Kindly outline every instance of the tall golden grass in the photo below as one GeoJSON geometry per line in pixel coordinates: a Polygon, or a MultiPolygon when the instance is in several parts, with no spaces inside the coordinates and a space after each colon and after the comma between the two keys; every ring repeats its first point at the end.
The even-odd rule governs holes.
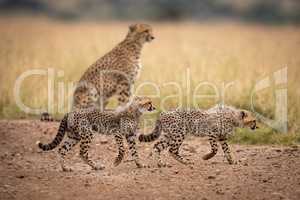
{"type": "MultiPolygon", "coordinates": [[[[300,69],[300,27],[290,26],[268,26],[253,24],[231,23],[227,22],[219,23],[192,23],[188,22],[174,23],[155,23],[149,22],[153,27],[156,38],[153,42],[145,46],[142,57],[143,68],[136,86],[147,81],[157,84],[160,88],[161,95],[154,100],[157,104],[168,95],[176,94],[178,88],[165,84],[172,81],[182,86],[183,106],[194,106],[188,97],[192,97],[197,85],[205,81],[215,85],[221,93],[222,87],[234,81],[233,85],[227,88],[224,97],[224,103],[250,109],[250,96],[255,83],[267,77],[272,77],[274,72],[288,66],[288,84],[278,86],[274,85],[256,94],[255,108],[268,117],[274,117],[275,98],[274,91],[278,88],[288,88],[288,112],[289,132],[294,133],[299,132],[300,119],[300,89],[299,85],[300,69]],[[189,71],[191,80],[189,84],[186,83],[187,71],[189,71]],[[186,91],[187,85],[191,87],[190,92],[186,91]]],[[[87,67],[122,40],[127,32],[129,23],[110,22],[106,23],[86,22],[66,23],[45,19],[21,18],[0,18],[0,74],[0,102],[2,118],[17,118],[28,116],[17,108],[13,94],[13,87],[18,76],[27,70],[53,68],[64,71],[64,76],[58,77],[56,81],[65,83],[78,80],[87,67]]],[[[32,107],[39,108],[47,105],[47,81],[45,77],[30,77],[24,81],[21,91],[23,101],[32,107]]],[[[211,96],[197,99],[197,106],[205,108],[215,104],[221,101],[221,97],[210,98],[211,96]]],[[[179,97],[167,98],[164,104],[165,108],[176,107],[180,101],[179,97]]],[[[197,93],[204,95],[214,95],[215,93],[211,86],[200,87],[197,93]]],[[[139,94],[155,94],[154,88],[148,85],[140,90],[139,94]]],[[[54,102],[57,104],[57,97],[54,102]]]]}

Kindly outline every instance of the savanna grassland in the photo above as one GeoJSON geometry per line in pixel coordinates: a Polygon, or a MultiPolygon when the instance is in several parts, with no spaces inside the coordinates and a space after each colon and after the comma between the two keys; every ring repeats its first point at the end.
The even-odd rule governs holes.
{"type": "MultiPolygon", "coordinates": [[[[252,104],[256,111],[271,119],[275,118],[276,102],[276,90],[288,88],[287,98],[288,102],[288,134],[278,136],[273,129],[262,124],[255,137],[250,140],[244,130],[233,142],[260,143],[264,137],[264,143],[279,143],[290,144],[300,141],[299,133],[300,129],[300,90],[299,86],[300,66],[300,27],[290,25],[280,26],[273,26],[225,22],[207,23],[186,22],[174,23],[164,23],[148,22],[153,26],[156,39],[151,43],[145,45],[142,57],[143,68],[135,88],[137,94],[153,95],[155,103],[160,110],[174,108],[178,106],[207,108],[221,102],[250,110],[252,104]],[[287,66],[287,83],[275,84],[274,73],[287,66]],[[269,86],[255,93],[254,98],[255,103],[251,104],[251,96],[256,85],[268,77],[270,82],[269,86]],[[195,94],[199,96],[194,100],[195,94]]],[[[68,105],[67,99],[72,93],[72,83],[77,81],[90,64],[112,48],[126,36],[129,22],[77,22],[69,23],[36,18],[0,18],[0,95],[0,112],[1,118],[26,118],[38,117],[38,115],[28,115],[17,107],[13,93],[15,82],[20,75],[28,70],[50,68],[55,70],[54,99],[54,114],[58,116],[67,111],[68,105]],[[61,96],[62,88],[64,88],[63,99],[61,96]]],[[[21,100],[27,105],[34,108],[46,108],[48,100],[47,95],[47,76],[30,76],[23,81],[20,91],[21,100]]],[[[110,106],[115,106],[113,101],[110,106]]]]}

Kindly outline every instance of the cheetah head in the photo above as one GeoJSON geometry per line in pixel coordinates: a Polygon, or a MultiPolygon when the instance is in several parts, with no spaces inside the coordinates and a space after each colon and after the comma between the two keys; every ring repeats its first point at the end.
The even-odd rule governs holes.
{"type": "Polygon", "coordinates": [[[129,26],[129,31],[127,37],[140,41],[141,43],[150,42],[155,38],[153,35],[151,26],[146,24],[134,24],[129,26]]]}
{"type": "Polygon", "coordinates": [[[155,110],[155,108],[152,103],[152,100],[150,98],[146,97],[134,97],[133,101],[133,105],[139,110],[139,112],[143,113],[146,112],[151,112],[155,110]]]}
{"type": "Polygon", "coordinates": [[[256,119],[254,115],[250,112],[246,110],[240,110],[239,113],[239,118],[241,122],[242,127],[248,127],[252,129],[253,130],[257,129],[258,128],[256,123],[256,119]]]}

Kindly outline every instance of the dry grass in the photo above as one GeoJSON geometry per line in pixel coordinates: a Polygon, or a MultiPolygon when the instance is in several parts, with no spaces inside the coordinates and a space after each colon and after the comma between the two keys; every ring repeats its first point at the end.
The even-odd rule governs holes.
{"type": "MultiPolygon", "coordinates": [[[[273,72],[286,66],[288,67],[288,110],[289,132],[294,133],[299,132],[300,104],[299,97],[300,91],[298,78],[300,74],[300,58],[299,54],[300,46],[300,27],[284,26],[277,27],[256,25],[229,23],[201,24],[191,23],[152,23],[156,39],[153,43],[147,44],[143,52],[142,62],[144,67],[136,87],[147,80],[160,86],[161,96],[154,101],[159,105],[160,101],[168,95],[175,94],[179,91],[173,86],[164,84],[171,81],[179,83],[182,87],[182,94],[178,97],[168,98],[164,103],[165,108],[176,107],[183,97],[184,106],[194,106],[190,100],[197,84],[204,81],[214,84],[221,94],[223,85],[235,81],[233,85],[226,89],[224,97],[224,103],[250,109],[250,94],[256,82],[268,76],[272,77],[273,72]],[[190,93],[186,88],[186,72],[188,68],[191,74],[190,93]]],[[[26,70],[53,68],[64,71],[64,77],[56,77],[56,82],[64,82],[77,81],[88,66],[122,40],[127,31],[128,23],[91,23],[85,22],[69,24],[41,19],[29,19],[1,18],[0,23],[0,53],[1,57],[0,64],[0,89],[1,93],[0,100],[1,118],[16,118],[29,116],[18,109],[13,98],[13,88],[16,78],[26,70]]],[[[33,107],[42,107],[47,105],[47,82],[45,77],[32,77],[25,80],[22,89],[22,98],[25,103],[33,107]]],[[[286,85],[273,86],[257,93],[255,107],[266,116],[274,117],[275,98],[274,90],[278,88],[286,88],[286,85]]],[[[203,98],[196,101],[198,106],[206,108],[221,101],[221,97],[215,96],[215,98],[203,98]]],[[[211,87],[203,86],[198,90],[198,94],[215,94],[211,87]]],[[[155,94],[155,90],[151,86],[143,87],[140,94],[155,94]]],[[[57,105],[57,96],[54,101],[57,105]]]]}

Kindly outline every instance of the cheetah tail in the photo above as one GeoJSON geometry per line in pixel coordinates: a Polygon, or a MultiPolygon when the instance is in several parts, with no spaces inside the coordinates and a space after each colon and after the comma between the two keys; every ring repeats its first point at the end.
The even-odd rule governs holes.
{"type": "Polygon", "coordinates": [[[151,142],[155,140],[161,135],[162,129],[161,121],[158,119],[156,122],[155,127],[152,133],[148,134],[149,135],[145,135],[143,134],[139,135],[139,141],[142,142],[151,142]]]}
{"type": "Polygon", "coordinates": [[[66,131],[67,127],[68,116],[66,115],[65,115],[61,122],[59,127],[58,132],[54,139],[51,143],[47,144],[44,144],[38,141],[37,143],[39,147],[40,148],[44,151],[48,151],[53,149],[60,144],[61,140],[62,141],[66,131]]]}

